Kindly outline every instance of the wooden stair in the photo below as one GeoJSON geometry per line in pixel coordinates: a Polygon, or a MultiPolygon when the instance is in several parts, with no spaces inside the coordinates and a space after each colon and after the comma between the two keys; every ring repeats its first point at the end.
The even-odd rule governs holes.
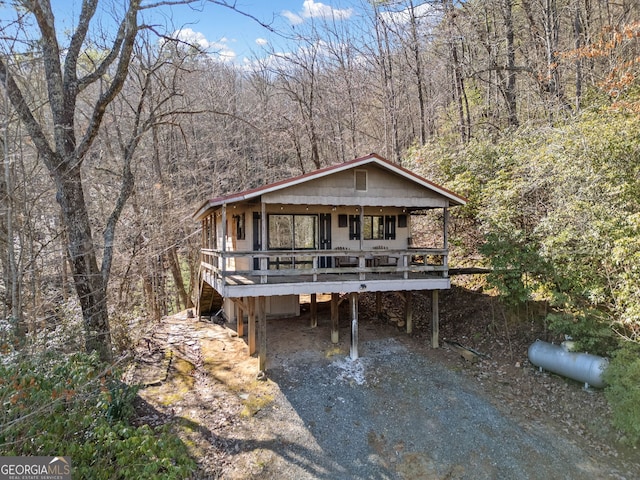
{"type": "Polygon", "coordinates": [[[198,305],[199,307],[198,315],[203,316],[214,315],[223,307],[223,297],[210,285],[203,280],[200,280],[200,293],[198,305]]]}

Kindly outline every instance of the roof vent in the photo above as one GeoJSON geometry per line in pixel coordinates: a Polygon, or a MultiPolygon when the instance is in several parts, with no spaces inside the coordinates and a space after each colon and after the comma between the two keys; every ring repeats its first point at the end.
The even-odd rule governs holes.
{"type": "Polygon", "coordinates": [[[367,191],[367,171],[365,170],[355,170],[354,172],[355,184],[355,190],[358,191],[367,191]]]}

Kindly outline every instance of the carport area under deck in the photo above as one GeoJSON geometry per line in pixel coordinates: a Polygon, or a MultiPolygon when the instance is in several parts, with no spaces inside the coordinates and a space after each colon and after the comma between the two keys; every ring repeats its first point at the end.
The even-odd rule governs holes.
{"type": "Polygon", "coordinates": [[[378,278],[359,280],[360,274],[345,274],[325,275],[322,282],[308,282],[308,275],[300,275],[297,279],[289,275],[283,277],[269,276],[269,283],[255,283],[260,281],[260,276],[242,276],[235,274],[226,277],[225,286],[220,289],[235,303],[237,335],[244,337],[244,316],[247,320],[247,341],[250,355],[258,354],[259,361],[259,371],[264,372],[267,368],[267,329],[266,298],[279,295],[310,295],[310,317],[311,327],[317,326],[317,297],[320,293],[330,294],[331,340],[336,345],[339,341],[339,305],[344,301],[349,301],[350,323],[350,359],[358,359],[358,312],[359,294],[365,292],[375,292],[377,314],[381,312],[381,292],[404,291],[405,299],[404,320],[407,334],[411,334],[413,327],[413,291],[432,290],[432,348],[439,348],[439,313],[438,304],[439,290],[450,288],[450,278],[414,273],[405,278],[398,278],[398,274],[378,274],[378,278]]]}
{"type": "MultiPolygon", "coordinates": [[[[439,344],[438,335],[438,290],[451,288],[448,276],[447,251],[442,249],[420,249],[420,259],[438,259],[430,265],[423,261],[415,262],[417,250],[392,252],[399,255],[399,262],[390,266],[379,266],[368,258],[377,252],[348,252],[357,256],[356,266],[318,267],[321,255],[345,255],[345,252],[285,252],[289,256],[313,256],[308,268],[267,269],[274,256],[284,256],[282,252],[249,252],[255,258],[260,258],[262,269],[240,271],[226,266],[234,258],[249,256],[248,252],[203,251],[201,278],[223,297],[232,300],[235,306],[237,318],[247,318],[247,336],[250,355],[258,352],[260,371],[266,370],[267,333],[266,328],[266,298],[290,295],[311,295],[312,325],[317,322],[316,309],[316,299],[319,294],[331,294],[331,339],[333,343],[338,343],[338,307],[340,302],[349,299],[351,331],[350,356],[354,359],[358,357],[358,297],[360,293],[375,292],[379,297],[381,292],[405,292],[406,305],[405,312],[407,333],[412,333],[412,292],[432,290],[432,347],[437,348],[439,344]]],[[[243,322],[238,322],[238,335],[243,337],[243,322]]],[[[334,260],[327,265],[339,264],[334,260]]]]}

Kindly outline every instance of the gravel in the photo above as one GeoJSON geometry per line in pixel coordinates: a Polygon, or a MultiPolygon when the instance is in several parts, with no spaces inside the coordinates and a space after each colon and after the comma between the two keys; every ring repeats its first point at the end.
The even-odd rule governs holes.
{"type": "MultiPolygon", "coordinates": [[[[611,437],[606,402],[601,392],[585,392],[578,383],[537,371],[526,361],[526,345],[540,333],[529,329],[520,333],[510,325],[497,328],[486,296],[465,294],[444,300],[440,339],[458,340],[488,355],[475,363],[465,361],[455,350],[430,348],[428,303],[418,299],[413,336],[382,319],[373,318],[370,298],[361,298],[358,360],[350,360],[348,312],[341,312],[340,344],[331,344],[329,313],[321,308],[317,328],[310,328],[307,313],[296,319],[268,319],[267,381],[257,381],[257,359],[248,356],[246,342],[225,326],[188,320],[185,314],[167,318],[148,335],[160,351],[171,349],[175,359],[182,358],[194,367],[192,373],[180,373],[173,361],[163,381],[140,392],[139,423],[170,424],[192,450],[200,468],[192,478],[233,480],[334,479],[607,479],[628,480],[640,478],[640,464],[636,449],[622,454],[611,437]]],[[[388,310],[402,305],[389,295],[388,310]]],[[[142,362],[142,372],[153,372],[148,361],[142,362]]]]}
{"type": "Polygon", "coordinates": [[[525,424],[501,412],[465,377],[429,359],[427,352],[408,345],[400,339],[391,337],[360,342],[361,357],[355,361],[341,355],[328,358],[309,351],[302,351],[272,364],[268,377],[279,386],[279,396],[271,407],[255,419],[272,417],[267,423],[275,426],[271,460],[260,473],[261,478],[331,479],[552,479],[625,478],[620,474],[600,465],[571,441],[543,425],[529,421],[525,424]]]}

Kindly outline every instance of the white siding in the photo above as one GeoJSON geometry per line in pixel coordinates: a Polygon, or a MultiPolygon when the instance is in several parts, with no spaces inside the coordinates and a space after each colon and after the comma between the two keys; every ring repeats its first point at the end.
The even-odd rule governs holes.
{"type": "Polygon", "coordinates": [[[411,207],[444,207],[450,205],[447,198],[407,179],[373,165],[359,168],[368,172],[367,191],[359,191],[355,190],[354,170],[349,170],[266,194],[262,198],[266,203],[297,204],[382,206],[411,207]]]}

